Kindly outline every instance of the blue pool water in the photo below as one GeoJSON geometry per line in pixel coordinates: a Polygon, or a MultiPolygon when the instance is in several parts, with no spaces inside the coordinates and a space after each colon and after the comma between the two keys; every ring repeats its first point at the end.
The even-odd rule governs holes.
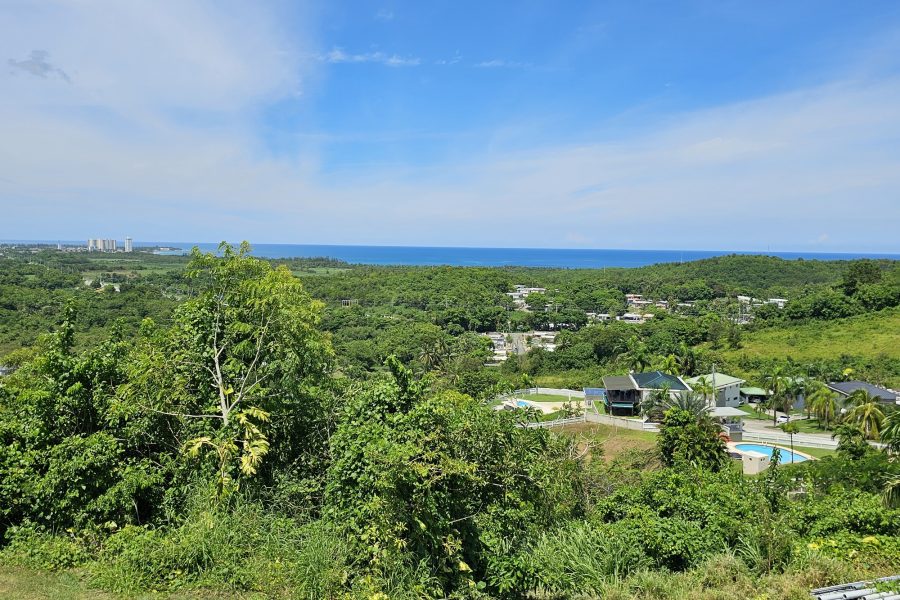
{"type": "MultiPolygon", "coordinates": [[[[735,446],[738,450],[745,451],[751,451],[765,454],[771,457],[773,453],[774,447],[769,445],[742,443],[735,446]]],[[[794,453],[786,449],[780,448],[780,464],[803,462],[807,460],[807,458],[798,454],[794,453]]]]}
{"type": "Polygon", "coordinates": [[[518,406],[522,408],[529,408],[530,404],[528,402],[521,400],[517,400],[516,402],[517,406],[518,406]]]}

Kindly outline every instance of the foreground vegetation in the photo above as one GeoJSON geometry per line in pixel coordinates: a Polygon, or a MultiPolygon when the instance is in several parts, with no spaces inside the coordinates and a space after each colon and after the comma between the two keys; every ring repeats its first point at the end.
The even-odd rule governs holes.
{"type": "MultiPolygon", "coordinates": [[[[50,334],[3,359],[18,369],[0,380],[0,534],[2,538],[0,587],[23,597],[36,593],[35,578],[52,570],[50,593],[140,596],[156,591],[181,597],[404,598],[712,598],[735,597],[804,598],[813,586],[892,573],[900,561],[899,461],[900,417],[886,408],[875,429],[864,397],[838,428],[839,452],[817,461],[774,467],[758,478],[746,478],[734,466],[712,421],[686,404],[664,407],[660,435],[582,427],[559,432],[522,427],[524,412],[491,410],[484,400],[541,374],[614,370],[673,357],[668,366],[696,374],[708,360],[719,360],[711,314],[659,316],[649,328],[621,325],[579,327],[565,333],[555,354],[532,352],[499,368],[484,368],[487,350],[477,330],[494,326],[492,308],[472,299],[500,297],[526,271],[436,269],[406,270],[356,268],[307,276],[307,290],[294,275],[299,266],[250,259],[247,248],[223,248],[221,257],[196,253],[183,270],[143,280],[160,299],[159,319],[115,320],[87,330],[81,311],[114,310],[102,302],[125,293],[62,283],[49,300],[63,302],[50,334]],[[360,303],[345,309],[338,302],[350,288],[360,303]],[[867,444],[866,436],[886,443],[883,451],[867,444]]],[[[893,266],[882,264],[871,282],[844,289],[852,278],[821,265],[795,268],[812,285],[842,286],[840,302],[858,306],[893,266]]],[[[38,285],[41,270],[66,272],[66,257],[21,263],[5,272],[12,289],[38,285]]],[[[677,284],[676,274],[704,266],[649,269],[642,287],[696,294],[697,282],[677,284]]],[[[777,401],[791,397],[785,363],[762,375],[777,401]]],[[[566,290],[614,275],[546,272],[566,290]]],[[[728,260],[709,266],[730,287],[728,260]]],[[[760,328],[796,326],[773,314],[760,328]]],[[[747,281],[766,280],[765,272],[749,268],[747,281]]],[[[31,310],[41,302],[35,293],[22,304],[31,310]]]]}

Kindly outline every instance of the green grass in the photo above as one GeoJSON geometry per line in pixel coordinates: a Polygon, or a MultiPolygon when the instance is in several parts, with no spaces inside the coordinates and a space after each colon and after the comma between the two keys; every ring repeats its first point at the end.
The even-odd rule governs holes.
{"type": "Polygon", "coordinates": [[[20,567],[14,567],[2,566],[0,570],[0,598],[28,600],[86,600],[90,598],[112,598],[113,596],[89,588],[85,582],[72,572],[55,573],[46,571],[38,571],[20,567]]]}
{"type": "Polygon", "coordinates": [[[742,356],[765,358],[781,358],[790,357],[798,361],[808,361],[818,359],[832,359],[842,355],[874,358],[882,355],[895,356],[900,343],[900,309],[891,309],[832,321],[818,321],[802,325],[765,329],[744,334],[741,349],[723,351],[726,358],[733,361],[742,356]]]}
{"type": "MultiPolygon", "coordinates": [[[[822,458],[826,456],[834,455],[836,453],[835,450],[819,448],[813,448],[800,446],[796,446],[793,448],[797,451],[805,453],[817,458],[822,458]]],[[[791,446],[788,444],[778,444],[787,447],[791,446]]]]}

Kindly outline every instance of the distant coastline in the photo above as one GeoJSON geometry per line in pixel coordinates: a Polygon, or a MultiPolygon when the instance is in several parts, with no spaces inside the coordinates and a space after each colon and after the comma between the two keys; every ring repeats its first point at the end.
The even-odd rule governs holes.
{"type": "MultiPolygon", "coordinates": [[[[753,252],[749,251],[643,250],[601,249],[490,248],[454,247],[390,246],[278,244],[253,244],[253,255],[266,258],[329,257],[353,264],[416,266],[485,266],[496,267],[509,266],[563,268],[637,267],[660,263],[685,262],[733,254],[774,256],[785,259],[824,260],[851,260],[861,258],[878,258],[900,260],[900,254],[878,253],[753,252]]],[[[213,243],[157,242],[135,242],[139,246],[174,247],[188,249],[198,246],[204,252],[215,251],[218,245],[213,243]]]]}
{"type": "MultiPolygon", "coordinates": [[[[862,258],[900,260],[900,253],[845,253],[732,251],[724,250],[641,250],[611,249],[492,248],[456,247],[393,246],[285,244],[253,244],[253,255],[266,258],[302,258],[327,257],[354,264],[413,266],[432,266],[445,265],[454,266],[576,268],[638,267],[661,263],[686,262],[734,254],[773,256],[788,260],[850,260],[862,258]]],[[[142,241],[135,240],[135,249],[162,248],[170,249],[166,254],[188,253],[195,245],[205,252],[216,251],[218,243],[204,243],[142,241]]],[[[56,245],[57,241],[37,241],[15,240],[0,243],[37,244],[56,245]]],[[[78,244],[78,241],[62,241],[63,244],[78,244]]]]}

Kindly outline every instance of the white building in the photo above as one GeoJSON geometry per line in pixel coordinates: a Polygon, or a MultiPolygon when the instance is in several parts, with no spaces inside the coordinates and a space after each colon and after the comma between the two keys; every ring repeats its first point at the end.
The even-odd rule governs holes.
{"type": "Polygon", "coordinates": [[[714,387],[715,391],[715,401],[714,405],[718,407],[738,407],[741,403],[740,388],[741,384],[745,383],[745,380],[734,377],[722,373],[708,374],[690,378],[684,381],[695,388],[701,378],[705,378],[708,384],[714,387]]]}
{"type": "Polygon", "coordinates": [[[133,241],[131,237],[127,237],[125,238],[124,247],[124,251],[128,253],[134,252],[133,251],[133,241]]]}

